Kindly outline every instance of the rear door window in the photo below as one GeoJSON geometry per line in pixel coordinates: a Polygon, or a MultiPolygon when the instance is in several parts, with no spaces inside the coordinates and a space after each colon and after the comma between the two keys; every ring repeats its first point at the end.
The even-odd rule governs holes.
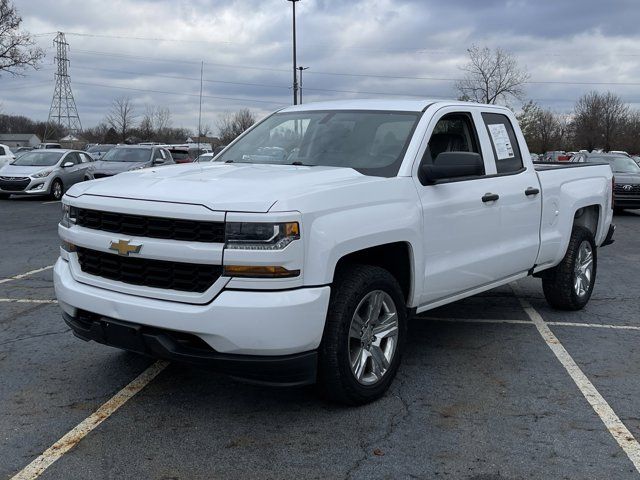
{"type": "Polygon", "coordinates": [[[516,136],[512,125],[509,119],[506,115],[484,112],[482,115],[492,147],[496,164],[497,174],[505,174],[519,172],[524,168],[521,154],[516,136]]]}

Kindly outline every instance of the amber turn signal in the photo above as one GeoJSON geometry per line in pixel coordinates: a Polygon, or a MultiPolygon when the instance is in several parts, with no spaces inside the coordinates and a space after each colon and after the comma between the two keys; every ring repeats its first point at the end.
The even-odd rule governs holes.
{"type": "Polygon", "coordinates": [[[295,277],[300,274],[300,270],[289,270],[281,266],[251,266],[229,265],[224,267],[224,276],[251,278],[286,278],[295,277]]]}

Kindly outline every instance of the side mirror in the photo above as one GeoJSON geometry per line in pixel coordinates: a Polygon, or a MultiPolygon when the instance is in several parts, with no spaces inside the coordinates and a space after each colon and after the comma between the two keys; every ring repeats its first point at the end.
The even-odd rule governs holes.
{"type": "Polygon", "coordinates": [[[152,163],[154,165],[160,165],[165,163],[165,160],[161,158],[155,158],[152,163]]]}
{"type": "Polygon", "coordinates": [[[480,154],[473,152],[443,152],[439,154],[431,165],[427,164],[421,166],[421,173],[424,181],[428,184],[436,184],[439,180],[484,175],[484,165],[480,154]]]}
{"type": "Polygon", "coordinates": [[[75,165],[74,162],[70,161],[67,161],[62,164],[62,168],[66,168],[73,167],[75,165]]]}

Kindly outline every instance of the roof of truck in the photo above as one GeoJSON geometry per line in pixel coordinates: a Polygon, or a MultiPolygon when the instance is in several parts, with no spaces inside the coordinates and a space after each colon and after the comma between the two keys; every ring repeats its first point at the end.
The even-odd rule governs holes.
{"type": "MultiPolygon", "coordinates": [[[[300,105],[292,106],[284,108],[280,112],[306,111],[317,110],[370,110],[393,111],[418,112],[424,111],[428,107],[433,104],[452,105],[467,105],[478,106],[482,104],[466,102],[449,99],[382,99],[355,99],[331,101],[307,103],[300,105]]],[[[493,109],[499,105],[490,105],[493,109]]]]}

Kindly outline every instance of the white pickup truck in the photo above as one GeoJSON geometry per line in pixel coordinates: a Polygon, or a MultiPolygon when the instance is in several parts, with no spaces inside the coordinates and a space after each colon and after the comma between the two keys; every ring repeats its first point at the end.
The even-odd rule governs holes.
{"type": "Polygon", "coordinates": [[[541,277],[545,296],[554,308],[581,309],[589,300],[596,277],[597,248],[612,242],[612,172],[608,164],[532,164],[525,140],[511,110],[496,106],[447,101],[364,100],[308,104],[284,109],[270,115],[228,146],[213,162],[145,169],[75,185],[64,196],[60,257],[54,269],[55,290],[66,321],[78,337],[152,356],[203,365],[252,382],[286,385],[317,384],[328,398],[351,404],[367,403],[385,393],[399,366],[410,316],[531,275],[541,277]]]}

